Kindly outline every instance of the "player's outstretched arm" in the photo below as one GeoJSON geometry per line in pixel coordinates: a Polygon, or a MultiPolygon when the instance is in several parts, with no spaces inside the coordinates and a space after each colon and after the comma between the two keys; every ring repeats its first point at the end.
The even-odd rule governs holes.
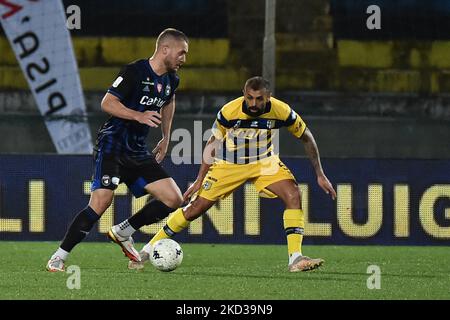
{"type": "Polygon", "coordinates": [[[127,107],[120,102],[119,98],[110,93],[106,93],[101,103],[101,107],[103,111],[113,116],[124,119],[129,120],[133,120],[151,127],[157,127],[161,122],[161,116],[158,112],[154,111],[149,111],[141,112],[135,111],[127,107]]]}
{"type": "Polygon", "coordinates": [[[183,196],[184,201],[186,201],[199,190],[204,179],[208,171],[214,160],[216,150],[220,144],[220,140],[217,140],[212,134],[205,147],[203,152],[202,163],[199,170],[197,177],[195,181],[187,190],[183,196]]]}
{"type": "Polygon", "coordinates": [[[319,152],[317,145],[313,136],[310,130],[306,128],[301,138],[301,139],[304,144],[305,151],[311,162],[314,168],[315,172],[317,176],[317,181],[320,187],[328,194],[330,194],[333,200],[336,198],[336,193],[332,185],[324,173],[321,164],[319,152]]]}
{"type": "Polygon", "coordinates": [[[162,138],[152,152],[155,156],[156,161],[159,163],[163,160],[168,150],[170,139],[171,130],[175,109],[175,95],[169,103],[161,109],[161,120],[162,120],[161,124],[162,138]]]}

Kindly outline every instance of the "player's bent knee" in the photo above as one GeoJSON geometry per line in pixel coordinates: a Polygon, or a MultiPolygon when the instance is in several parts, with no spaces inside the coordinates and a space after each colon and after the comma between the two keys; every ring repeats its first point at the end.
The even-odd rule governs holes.
{"type": "Polygon", "coordinates": [[[185,215],[186,220],[191,221],[192,221],[199,217],[210,208],[203,203],[202,204],[198,197],[197,199],[193,201],[187,206],[183,209],[184,217],[185,215]]]}
{"type": "Polygon", "coordinates": [[[301,197],[300,192],[296,190],[292,190],[292,191],[287,192],[285,196],[284,197],[285,203],[288,207],[293,208],[300,208],[301,202],[301,197]]]}
{"type": "Polygon", "coordinates": [[[109,207],[111,205],[112,201],[102,202],[98,202],[90,202],[89,205],[98,215],[102,215],[109,207]]]}
{"type": "Polygon", "coordinates": [[[188,205],[183,211],[184,216],[186,220],[191,221],[195,220],[197,218],[202,215],[202,213],[197,206],[188,205]]]}
{"type": "Polygon", "coordinates": [[[185,211],[184,214],[185,219],[189,221],[193,221],[199,217],[203,214],[203,212],[199,212],[191,210],[187,210],[189,211],[185,211]]]}
{"type": "Polygon", "coordinates": [[[181,195],[174,195],[173,197],[169,198],[165,201],[164,202],[165,205],[171,208],[175,209],[181,207],[183,203],[183,199],[181,195]]]}
{"type": "Polygon", "coordinates": [[[216,201],[212,201],[201,197],[199,196],[193,201],[189,203],[189,205],[184,208],[184,212],[186,219],[192,221],[194,220],[203,214],[216,203],[216,201]]]}
{"type": "Polygon", "coordinates": [[[89,205],[98,215],[102,215],[109,207],[111,204],[113,200],[113,191],[110,192],[103,190],[96,191],[91,194],[90,202],[89,200],[89,205]]]}

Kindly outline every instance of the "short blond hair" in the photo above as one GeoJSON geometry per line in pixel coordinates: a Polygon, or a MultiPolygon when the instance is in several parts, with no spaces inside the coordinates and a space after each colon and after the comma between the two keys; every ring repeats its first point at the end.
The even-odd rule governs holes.
{"type": "Polygon", "coordinates": [[[173,28],[167,28],[161,32],[156,41],[156,48],[157,48],[166,40],[170,38],[182,41],[186,41],[186,43],[189,43],[188,37],[181,31],[173,28]]]}

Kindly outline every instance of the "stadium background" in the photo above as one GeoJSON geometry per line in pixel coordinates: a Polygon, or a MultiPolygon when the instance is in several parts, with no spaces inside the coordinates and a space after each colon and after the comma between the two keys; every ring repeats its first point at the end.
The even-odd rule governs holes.
{"type": "MultiPolygon", "coordinates": [[[[281,132],[280,156],[295,173],[304,191],[303,203],[308,215],[306,244],[450,245],[450,59],[450,21],[450,1],[426,1],[278,0],[276,19],[276,96],[288,102],[304,119],[316,137],[326,172],[338,191],[338,200],[334,204],[317,187],[311,166],[304,157],[303,146],[285,132],[281,132]],[[382,10],[382,30],[366,29],[367,6],[378,4],[382,10]]],[[[100,109],[100,101],[122,64],[152,55],[155,38],[163,28],[171,26],[183,30],[191,39],[187,64],[180,71],[181,81],[173,130],[186,129],[194,135],[194,121],[201,121],[203,131],[210,127],[220,106],[238,95],[246,78],[262,72],[264,25],[264,1],[209,0],[149,1],[64,1],[64,7],[75,4],[81,7],[81,30],[71,30],[92,136],[107,117],[100,109]]],[[[0,40],[0,240],[61,240],[73,214],[86,205],[92,165],[90,156],[58,156],[8,41],[2,31],[0,40]]],[[[218,205],[177,239],[183,242],[282,244],[285,240],[282,228],[282,204],[278,201],[260,200],[249,185],[218,205]]],[[[112,207],[89,236],[89,241],[107,241],[103,234],[109,226],[124,219],[145,203],[146,199],[136,201],[121,187],[112,207]]],[[[164,163],[183,191],[195,177],[198,166],[190,164],[174,166],[168,156],[164,163]]],[[[159,227],[155,226],[136,236],[136,241],[143,241],[159,227]]],[[[149,142],[153,145],[159,138],[160,130],[155,130],[149,142]]],[[[180,142],[172,141],[171,148],[180,142]]]]}

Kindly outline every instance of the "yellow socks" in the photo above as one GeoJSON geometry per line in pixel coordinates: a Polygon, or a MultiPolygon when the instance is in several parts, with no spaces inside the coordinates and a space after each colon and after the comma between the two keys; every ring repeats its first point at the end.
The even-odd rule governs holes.
{"type": "Polygon", "coordinates": [[[157,234],[148,242],[152,245],[157,241],[162,239],[169,238],[185,229],[189,225],[190,221],[186,220],[183,214],[182,208],[179,208],[170,215],[167,221],[165,226],[159,230],[157,234]]]}
{"type": "MultiPolygon", "coordinates": [[[[304,230],[304,212],[300,209],[286,209],[283,216],[284,228],[286,233],[289,257],[294,253],[302,253],[301,249],[304,230]]],[[[179,208],[170,215],[165,226],[159,230],[157,234],[148,242],[152,245],[157,241],[162,239],[169,238],[185,229],[191,223],[184,217],[182,208],[179,208]]]]}
{"type": "Polygon", "coordinates": [[[287,237],[288,251],[289,257],[295,252],[302,253],[301,249],[303,237],[304,229],[304,212],[300,209],[285,209],[283,217],[284,227],[287,237]]]}

